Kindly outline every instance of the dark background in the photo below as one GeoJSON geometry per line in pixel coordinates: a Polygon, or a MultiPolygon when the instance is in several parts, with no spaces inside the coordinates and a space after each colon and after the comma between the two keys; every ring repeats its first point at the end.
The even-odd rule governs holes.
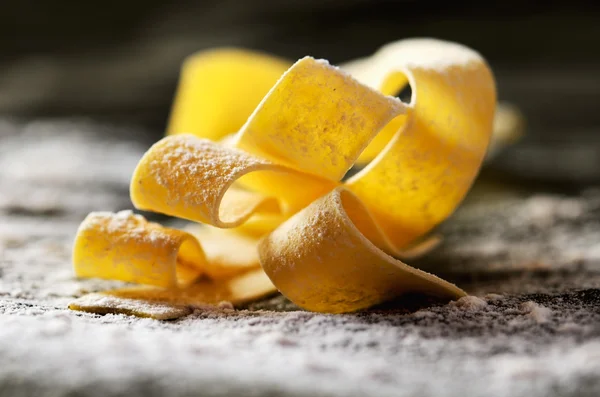
{"type": "Polygon", "coordinates": [[[512,102],[520,107],[527,118],[527,137],[497,160],[494,166],[502,172],[527,179],[579,185],[600,181],[600,20],[600,14],[593,2],[572,2],[556,1],[452,2],[340,0],[283,1],[279,0],[245,1],[241,0],[164,2],[153,0],[87,2],[71,0],[45,1],[1,1],[0,9],[0,115],[23,119],[58,117],[87,117],[103,122],[124,123],[143,127],[149,134],[141,139],[155,140],[164,132],[182,58],[198,50],[217,46],[237,46],[266,51],[293,59],[308,55],[326,58],[335,63],[370,54],[383,44],[403,38],[428,36],[461,42],[481,52],[492,65],[498,81],[500,99],[512,102]]]}

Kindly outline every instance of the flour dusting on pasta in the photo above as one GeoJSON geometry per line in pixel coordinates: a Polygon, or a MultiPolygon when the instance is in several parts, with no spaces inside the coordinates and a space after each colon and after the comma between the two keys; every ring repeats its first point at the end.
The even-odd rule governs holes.
{"type": "MultiPolygon", "coordinates": [[[[304,309],[333,313],[361,310],[407,292],[420,292],[451,300],[467,295],[455,285],[394,259],[417,245],[415,252],[426,252],[432,245],[420,244],[426,234],[451,214],[467,193],[484,159],[491,136],[496,104],[494,77],[482,56],[462,45],[429,39],[413,39],[390,44],[359,64],[363,71],[357,75],[308,56],[282,70],[282,61],[250,56],[246,51],[199,54],[186,64],[168,136],[151,147],[139,162],[131,181],[131,198],[136,208],[162,213],[205,225],[185,231],[165,228],[130,213],[96,215],[79,231],[74,250],[74,265],[79,276],[113,278],[154,286],[112,293],[112,299],[143,299],[175,305],[228,300],[235,304],[278,290],[304,309]],[[210,102],[201,96],[202,89],[220,81],[225,86],[239,75],[265,89],[271,83],[263,98],[222,95],[216,88],[210,102]],[[214,118],[224,109],[239,110],[234,120],[247,119],[233,138],[226,126],[234,125],[224,116],[214,118]],[[415,94],[409,105],[390,95],[400,84],[409,82],[415,94]],[[351,167],[372,161],[347,181],[341,180],[351,167]]],[[[161,314],[149,308],[131,313],[159,318],[161,314]]],[[[121,310],[118,301],[107,300],[107,310],[121,310]]]]}

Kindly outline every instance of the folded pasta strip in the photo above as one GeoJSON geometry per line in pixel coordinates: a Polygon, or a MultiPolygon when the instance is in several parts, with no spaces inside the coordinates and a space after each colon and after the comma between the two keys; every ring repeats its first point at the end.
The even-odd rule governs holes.
{"type": "MultiPolygon", "coordinates": [[[[489,68],[480,55],[462,45],[429,39],[405,40],[385,46],[373,56],[338,68],[307,56],[291,65],[280,59],[233,49],[204,52],[185,62],[170,124],[169,135],[151,147],[138,164],[131,182],[131,198],[136,207],[198,222],[185,231],[163,228],[131,214],[93,214],[82,224],[74,245],[74,266],[79,276],[111,278],[155,286],[109,292],[112,296],[185,306],[229,300],[235,303],[250,300],[278,290],[298,305],[312,311],[338,313],[363,309],[407,292],[423,292],[451,300],[466,294],[454,285],[393,258],[402,258],[413,245],[450,215],[468,191],[484,159],[492,132],[496,105],[495,83],[489,68]],[[409,83],[413,98],[407,105],[393,96],[409,83]],[[356,164],[364,168],[345,181],[344,176],[356,164]]],[[[95,310],[92,306],[73,305],[74,309],[95,310]]],[[[154,316],[142,310],[129,310],[133,314],[154,316]]],[[[426,251],[430,240],[419,250],[426,251]]]]}

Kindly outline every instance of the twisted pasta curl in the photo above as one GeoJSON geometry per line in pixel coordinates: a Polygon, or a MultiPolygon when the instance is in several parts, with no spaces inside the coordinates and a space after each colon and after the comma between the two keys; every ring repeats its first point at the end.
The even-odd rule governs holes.
{"type": "Polygon", "coordinates": [[[452,300],[465,294],[459,287],[393,258],[402,258],[455,209],[469,189],[483,161],[492,132],[496,102],[495,84],[491,71],[480,55],[461,45],[430,39],[404,40],[385,46],[371,57],[338,68],[306,56],[289,67],[287,61],[231,48],[197,54],[185,62],[167,137],[152,146],[138,164],[131,181],[131,198],[136,207],[202,223],[181,231],[139,221],[122,222],[123,226],[99,227],[133,215],[92,214],[81,226],[74,249],[75,270],[79,275],[118,279],[154,285],[115,292],[120,296],[180,304],[209,303],[225,298],[237,302],[256,298],[276,289],[307,310],[336,313],[360,310],[407,292],[422,292],[452,300]],[[408,83],[413,91],[409,105],[392,96],[408,83]],[[356,165],[363,168],[348,179],[343,178],[356,165]],[[203,274],[205,279],[190,281],[203,274]]]}

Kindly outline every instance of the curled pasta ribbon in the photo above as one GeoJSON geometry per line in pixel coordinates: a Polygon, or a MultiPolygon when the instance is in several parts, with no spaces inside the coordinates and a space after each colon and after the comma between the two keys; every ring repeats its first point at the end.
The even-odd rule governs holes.
{"type": "MultiPolygon", "coordinates": [[[[402,41],[386,46],[369,58],[346,65],[347,72],[306,56],[287,69],[284,61],[233,50],[215,51],[199,55],[186,62],[172,116],[170,135],[153,146],[142,158],[131,181],[131,199],[138,208],[167,214],[221,228],[223,235],[243,236],[255,244],[261,267],[279,291],[300,306],[310,310],[333,313],[360,310],[406,292],[423,292],[452,300],[466,293],[452,284],[388,256],[401,257],[457,207],[471,185],[484,158],[491,134],[496,102],[493,74],[479,54],[458,44],[426,39],[402,41]],[[391,96],[407,84],[412,88],[412,100],[408,105],[391,96]],[[356,163],[365,167],[344,182],[345,175],[356,163]],[[252,102],[268,91],[258,105],[252,102]],[[230,76],[235,76],[235,85],[229,84],[230,76]],[[247,99],[239,95],[252,92],[247,99]]],[[[226,280],[235,271],[223,273],[226,280]]],[[[204,246],[203,235],[196,236],[204,246]]]]}
{"type": "Polygon", "coordinates": [[[194,281],[200,274],[198,267],[206,263],[206,257],[201,247],[193,236],[183,231],[165,228],[155,223],[147,222],[142,216],[134,214],[130,211],[122,211],[116,214],[100,212],[90,213],[82,223],[78,231],[73,257],[76,275],[80,277],[94,277],[126,281],[165,287],[185,286],[194,281]]]}
{"type": "Polygon", "coordinates": [[[73,259],[76,275],[80,277],[92,277],[131,282],[146,285],[119,289],[98,294],[89,294],[69,305],[70,309],[101,313],[122,313],[159,319],[176,318],[190,313],[189,307],[228,301],[244,303],[273,292],[274,287],[266,275],[260,268],[255,241],[240,235],[224,234],[220,231],[206,228],[189,233],[146,221],[142,216],[134,214],[130,211],[122,211],[116,214],[105,212],[95,212],[88,215],[79,228],[74,245],[73,259]],[[199,240],[208,248],[204,251],[199,240]]]}
{"type": "Polygon", "coordinates": [[[389,256],[373,245],[374,237],[381,232],[368,211],[351,191],[341,187],[322,197],[294,216],[260,242],[259,251],[263,267],[278,289],[299,306],[319,312],[341,313],[365,308],[405,293],[414,291],[450,299],[463,296],[464,292],[454,285],[435,276],[409,266],[389,256]]]}

